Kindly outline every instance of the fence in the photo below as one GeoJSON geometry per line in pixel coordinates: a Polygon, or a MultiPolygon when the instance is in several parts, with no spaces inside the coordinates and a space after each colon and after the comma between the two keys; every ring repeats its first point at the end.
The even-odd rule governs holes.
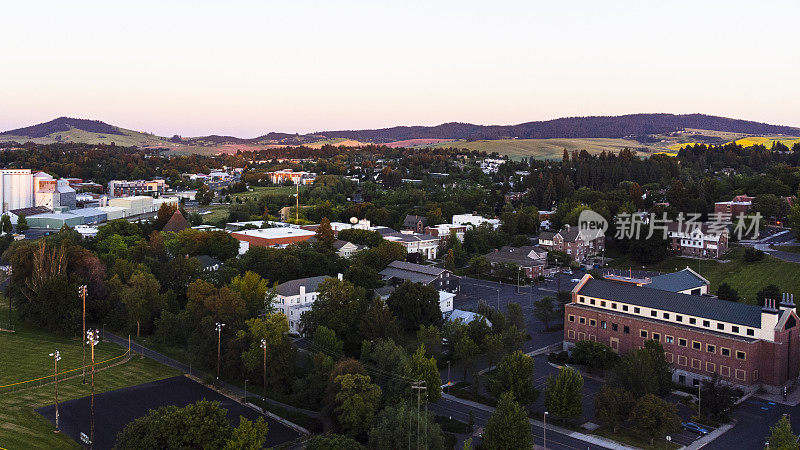
{"type": "MultiPolygon", "coordinates": [[[[4,393],[9,392],[13,392],[34,387],[39,387],[54,381],[54,373],[46,376],[4,385],[0,385],[0,392],[4,393]]],[[[124,354],[102,361],[94,363],[95,369],[108,367],[116,362],[121,360],[129,355],[128,350],[124,354]]],[[[64,371],[58,373],[59,381],[65,380],[71,376],[77,375],[77,373],[84,367],[78,367],[76,368],[64,371]]],[[[91,370],[91,365],[86,365],[87,373],[91,370]]]]}

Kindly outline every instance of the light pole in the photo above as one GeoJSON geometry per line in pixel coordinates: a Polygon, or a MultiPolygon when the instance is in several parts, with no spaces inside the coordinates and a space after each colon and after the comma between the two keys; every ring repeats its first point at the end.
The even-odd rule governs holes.
{"type": "MultiPolygon", "coordinates": [[[[82,285],[78,287],[78,293],[82,299],[82,332],[85,336],[87,332],[86,327],[86,304],[85,302],[87,285],[82,285]]],[[[85,384],[86,383],[85,376],[85,348],[86,342],[84,341],[82,345],[82,383],[85,384]]]]}
{"type": "Polygon", "coordinates": [[[263,350],[263,399],[264,403],[263,408],[263,412],[266,416],[266,403],[267,405],[266,396],[266,385],[267,387],[266,380],[267,380],[266,373],[266,359],[267,343],[265,339],[262,339],[260,345],[263,350]]]}
{"type": "Polygon", "coordinates": [[[247,395],[247,383],[248,379],[246,377],[244,380],[244,394],[243,403],[246,403],[247,395]]]}
{"type": "Polygon", "coordinates": [[[557,291],[560,292],[560,284],[561,277],[559,262],[558,258],[555,258],[556,263],[557,267],[556,275],[557,279],[557,291]]]}
{"type": "MultiPolygon", "coordinates": [[[[9,330],[13,329],[12,320],[12,315],[11,317],[12,311],[12,301],[10,295],[8,299],[9,305],[8,316],[9,326],[9,330]]],[[[11,277],[13,273],[13,269],[10,265],[7,271],[9,278],[9,285],[11,281],[11,277]]]]}
{"type": "Polygon", "coordinates": [[[497,292],[497,311],[500,312],[500,290],[498,287],[497,292]]]}
{"type": "Polygon", "coordinates": [[[549,413],[546,410],[543,415],[543,448],[546,450],[546,419],[549,413]]]}
{"type": "Polygon", "coordinates": [[[86,334],[86,343],[90,345],[91,349],[91,416],[90,439],[90,449],[93,448],[94,436],[94,381],[95,366],[94,349],[99,342],[99,331],[95,329],[96,330],[88,330],[86,334]]]}
{"type": "Polygon", "coordinates": [[[58,392],[58,377],[57,379],[58,372],[57,365],[59,360],[61,359],[59,351],[56,351],[48,355],[54,358],[54,369],[55,391],[55,432],[59,432],[59,413],[58,392]]]}
{"type": "Polygon", "coordinates": [[[518,266],[517,289],[517,294],[521,293],[520,292],[520,280],[521,268],[522,267],[518,266]]]}
{"type": "Polygon", "coordinates": [[[701,402],[701,383],[698,383],[698,418],[702,417],[701,416],[700,408],[701,402]]]}
{"type": "Polygon", "coordinates": [[[216,322],[216,330],[218,333],[218,341],[217,364],[217,368],[216,379],[218,383],[219,378],[220,368],[221,346],[221,331],[225,325],[224,323],[216,322]]]}

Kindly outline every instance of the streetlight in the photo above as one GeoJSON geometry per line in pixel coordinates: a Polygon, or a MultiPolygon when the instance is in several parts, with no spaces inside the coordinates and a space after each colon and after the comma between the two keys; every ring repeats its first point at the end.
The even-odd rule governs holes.
{"type": "MultiPolygon", "coordinates": [[[[87,334],[86,325],[86,302],[85,304],[87,285],[82,285],[78,287],[78,293],[82,299],[82,330],[83,334],[87,334]]],[[[85,384],[86,383],[85,376],[85,348],[86,342],[84,341],[82,345],[82,383],[85,384]]]]}
{"type": "Polygon", "coordinates": [[[91,346],[91,417],[90,440],[90,449],[93,448],[94,436],[94,377],[95,367],[94,348],[99,342],[99,331],[95,329],[86,331],[86,340],[85,342],[91,346]]]}
{"type": "Polygon", "coordinates": [[[225,325],[224,323],[216,322],[216,330],[218,333],[218,339],[217,370],[216,379],[218,382],[219,378],[220,368],[221,344],[221,332],[223,328],[225,325]]]}
{"type": "Polygon", "coordinates": [[[54,369],[55,391],[55,432],[59,432],[59,413],[58,406],[59,408],[58,397],[58,380],[57,376],[58,372],[57,365],[59,360],[61,359],[59,351],[52,352],[48,355],[54,358],[54,369]]]}
{"type": "Polygon", "coordinates": [[[247,395],[247,383],[248,379],[246,377],[244,380],[244,394],[243,403],[246,403],[247,395]]]}
{"type": "MultiPolygon", "coordinates": [[[[13,329],[11,312],[12,306],[12,301],[10,296],[8,300],[9,304],[9,309],[8,313],[9,327],[10,330],[13,329]]],[[[11,282],[11,278],[13,271],[13,267],[9,266],[7,273],[9,277],[9,283],[11,282]]]]}
{"type": "Polygon", "coordinates": [[[260,345],[263,350],[263,399],[264,403],[263,408],[263,412],[266,416],[266,407],[267,403],[266,396],[266,358],[267,344],[266,339],[262,339],[260,345]]]}
{"type": "Polygon", "coordinates": [[[546,419],[549,413],[546,410],[543,415],[543,424],[544,422],[543,429],[543,448],[546,450],[546,419]]]}
{"type": "Polygon", "coordinates": [[[498,287],[497,292],[497,311],[500,312],[500,290],[498,287]]]}

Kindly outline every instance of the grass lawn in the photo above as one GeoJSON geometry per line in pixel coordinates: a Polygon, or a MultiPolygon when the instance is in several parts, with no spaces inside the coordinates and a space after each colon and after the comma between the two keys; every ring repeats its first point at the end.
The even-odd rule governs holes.
{"type": "MultiPolygon", "coordinates": [[[[234,203],[237,197],[244,201],[246,198],[255,199],[262,195],[270,193],[292,195],[296,193],[296,186],[253,186],[251,191],[233,194],[230,194],[231,199],[234,203]]],[[[202,215],[203,221],[206,224],[215,223],[222,219],[227,221],[229,205],[208,205],[197,208],[201,211],[211,211],[211,213],[202,215]]],[[[300,186],[300,192],[308,188],[305,186],[300,186]]]]}
{"type": "MultiPolygon", "coordinates": [[[[54,386],[51,384],[15,392],[1,393],[0,398],[0,446],[10,449],[23,448],[44,448],[48,449],[61,448],[80,448],[80,446],[65,435],[53,433],[53,425],[33,409],[52,404],[54,395],[54,386]]],[[[99,393],[179,375],[180,372],[149,359],[142,359],[137,356],[128,362],[95,373],[95,393],[99,393]]],[[[90,384],[81,384],[81,379],[78,377],[59,383],[59,402],[83,397],[90,394],[90,384]]]]}
{"type": "Polygon", "coordinates": [[[649,440],[645,439],[633,433],[632,430],[621,428],[618,433],[613,433],[613,431],[604,427],[601,427],[594,431],[593,434],[607,438],[625,444],[631,445],[638,448],[647,449],[668,450],[677,449],[681,447],[679,444],[662,439],[654,440],[654,444],[650,445],[649,440]]]}
{"type": "Polygon", "coordinates": [[[781,251],[795,253],[800,253],[800,245],[771,245],[770,248],[781,251]]]}
{"type": "MultiPolygon", "coordinates": [[[[0,386],[45,376],[53,375],[53,359],[48,354],[58,349],[62,358],[59,364],[59,372],[80,368],[82,363],[82,351],[81,340],[76,337],[72,338],[55,335],[37,330],[29,324],[21,322],[15,322],[16,333],[0,332],[0,386]]],[[[122,355],[126,350],[114,344],[108,343],[100,343],[95,349],[95,360],[98,362],[122,355]]],[[[3,311],[0,323],[7,324],[7,298],[0,296],[0,311],[3,311]]],[[[90,351],[87,347],[87,365],[90,361],[90,351]]],[[[77,370],[71,374],[81,372],[77,370]]]]}
{"type": "MultiPolygon", "coordinates": [[[[748,263],[743,260],[744,248],[735,247],[723,258],[731,262],[724,263],[711,260],[703,260],[675,257],[669,257],[662,262],[644,266],[648,270],[670,272],[688,267],[698,272],[711,283],[710,289],[713,294],[722,282],[726,282],[734,288],[747,303],[756,303],[756,294],[760,289],[769,284],[774,284],[779,287],[781,291],[796,294],[800,297],[800,286],[797,282],[800,278],[800,264],[783,261],[766,255],[762,261],[748,263]]],[[[640,269],[642,264],[631,260],[627,254],[614,259],[608,266],[618,269],[640,269]]]]}

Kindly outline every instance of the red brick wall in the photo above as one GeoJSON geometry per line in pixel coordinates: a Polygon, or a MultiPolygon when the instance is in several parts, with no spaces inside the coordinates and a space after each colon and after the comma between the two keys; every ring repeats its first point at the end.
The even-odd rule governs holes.
{"type": "MultiPolygon", "coordinates": [[[[566,342],[574,343],[580,340],[593,340],[614,347],[612,339],[618,339],[617,349],[620,354],[642,347],[646,340],[653,338],[652,333],[658,333],[660,341],[664,348],[667,359],[675,368],[708,376],[715,372],[719,374],[722,380],[743,385],[763,383],[771,385],[779,385],[786,381],[787,351],[784,344],[761,341],[748,341],[726,337],[722,334],[708,333],[685,327],[629,316],[613,314],[572,303],[565,306],[565,317],[564,338],[566,342]],[[737,351],[745,351],[746,359],[736,359],[737,351]],[[722,348],[730,349],[730,356],[722,356],[722,348]],[[693,349],[693,342],[700,342],[701,350],[693,349]],[[686,339],[686,347],[679,346],[679,339],[686,339]],[[647,338],[641,337],[640,330],[647,330],[647,338]],[[708,345],[714,345],[714,353],[708,352],[708,345]],[[665,342],[668,335],[674,339],[672,343],[665,342]],[[624,333],[624,326],[629,326],[630,333],[624,333]],[[606,321],[606,329],[601,328],[601,321],[606,321]],[[612,329],[615,322],[618,328],[616,332],[612,329]],[[581,316],[586,323],[580,323],[581,316]],[[596,325],[590,325],[593,319],[596,325]],[[575,321],[569,320],[572,315],[575,321]]],[[[795,377],[799,363],[798,353],[800,341],[796,327],[792,332],[792,361],[795,377]]]]}

